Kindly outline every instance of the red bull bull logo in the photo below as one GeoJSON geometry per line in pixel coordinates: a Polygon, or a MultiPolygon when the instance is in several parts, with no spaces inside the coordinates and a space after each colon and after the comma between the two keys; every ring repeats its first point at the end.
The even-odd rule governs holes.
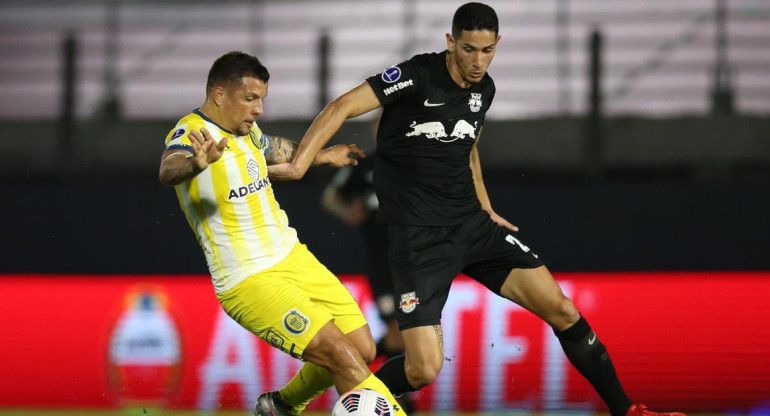
{"type": "Polygon", "coordinates": [[[439,139],[447,137],[444,127],[442,123],[438,121],[433,122],[429,122],[418,124],[413,121],[410,126],[413,130],[405,134],[408,137],[424,135],[426,137],[432,139],[439,139]]]}
{"type": "Polygon", "coordinates": [[[423,136],[430,139],[435,139],[441,142],[447,143],[468,138],[475,140],[478,121],[475,121],[473,125],[464,120],[459,120],[455,125],[450,135],[445,131],[443,123],[439,121],[427,122],[419,124],[413,121],[410,126],[412,130],[404,135],[408,137],[419,136],[423,136]]]}
{"type": "Polygon", "coordinates": [[[401,298],[400,302],[399,307],[403,313],[409,313],[415,310],[416,306],[419,305],[419,298],[417,297],[415,292],[409,292],[407,293],[401,294],[401,298]]]}

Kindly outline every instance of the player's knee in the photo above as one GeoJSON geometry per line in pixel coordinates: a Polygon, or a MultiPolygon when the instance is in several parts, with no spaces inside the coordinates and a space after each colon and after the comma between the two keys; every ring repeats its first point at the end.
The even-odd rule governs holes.
{"type": "Polygon", "coordinates": [[[364,361],[368,364],[372,362],[376,355],[376,345],[367,325],[345,335],[346,340],[350,342],[356,349],[364,361]]]}
{"type": "Polygon", "coordinates": [[[340,369],[357,367],[356,357],[361,355],[356,345],[345,337],[337,328],[331,324],[324,327],[309,344],[303,353],[303,358],[318,365],[328,368],[340,369]]]}
{"type": "Polygon", "coordinates": [[[435,380],[439,373],[442,367],[443,359],[437,360],[426,360],[419,363],[406,366],[406,373],[409,384],[413,386],[416,390],[426,386],[435,380]]]}
{"type": "Polygon", "coordinates": [[[340,338],[337,342],[328,342],[322,348],[321,353],[327,357],[330,367],[337,369],[342,369],[356,367],[357,365],[354,357],[359,353],[356,347],[344,338],[340,338]]]}
{"type": "Polygon", "coordinates": [[[361,356],[367,365],[373,362],[376,356],[376,345],[371,338],[366,342],[361,345],[356,346],[361,356]]]}
{"type": "Polygon", "coordinates": [[[569,327],[580,319],[580,314],[573,302],[567,297],[563,297],[557,304],[556,313],[556,319],[555,326],[560,327],[569,327]]]}

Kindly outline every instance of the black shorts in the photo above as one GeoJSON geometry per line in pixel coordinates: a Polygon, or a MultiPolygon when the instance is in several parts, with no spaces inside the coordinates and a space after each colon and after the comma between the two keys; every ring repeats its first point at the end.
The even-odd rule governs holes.
{"type": "Polygon", "coordinates": [[[401,329],[440,324],[441,313],[448,296],[451,283],[460,272],[464,273],[499,295],[503,283],[513,268],[537,268],[544,263],[527,247],[516,238],[510,230],[500,227],[490,219],[489,214],[481,210],[458,225],[446,227],[403,225],[390,224],[388,228],[389,255],[389,266],[393,282],[398,321],[401,329]]]}

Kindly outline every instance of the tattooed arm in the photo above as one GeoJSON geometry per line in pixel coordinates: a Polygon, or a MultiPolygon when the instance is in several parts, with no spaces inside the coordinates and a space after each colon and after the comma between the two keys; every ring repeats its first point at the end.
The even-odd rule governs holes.
{"type": "MultiPolygon", "coordinates": [[[[283,137],[277,136],[269,136],[264,133],[260,141],[260,146],[265,147],[265,157],[268,165],[272,165],[291,162],[295,158],[299,144],[283,137]]],[[[351,153],[361,157],[365,157],[363,150],[354,145],[334,145],[317,153],[311,165],[329,165],[335,167],[340,167],[357,164],[357,159],[350,157],[351,153]]]]}
{"type": "Polygon", "coordinates": [[[265,157],[268,165],[290,162],[295,157],[299,144],[292,141],[284,137],[263,135],[264,142],[266,142],[267,148],[265,153],[265,157]]]}

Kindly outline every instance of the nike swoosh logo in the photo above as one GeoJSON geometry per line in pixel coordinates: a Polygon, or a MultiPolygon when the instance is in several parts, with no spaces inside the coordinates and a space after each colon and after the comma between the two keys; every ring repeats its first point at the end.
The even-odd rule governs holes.
{"type": "Polygon", "coordinates": [[[593,345],[595,342],[597,338],[597,337],[594,331],[593,336],[593,337],[588,340],[588,344],[591,345],[593,345]]]}
{"type": "Polygon", "coordinates": [[[441,106],[445,104],[446,103],[429,103],[429,101],[427,98],[424,103],[423,103],[425,107],[430,107],[441,106]]]}

